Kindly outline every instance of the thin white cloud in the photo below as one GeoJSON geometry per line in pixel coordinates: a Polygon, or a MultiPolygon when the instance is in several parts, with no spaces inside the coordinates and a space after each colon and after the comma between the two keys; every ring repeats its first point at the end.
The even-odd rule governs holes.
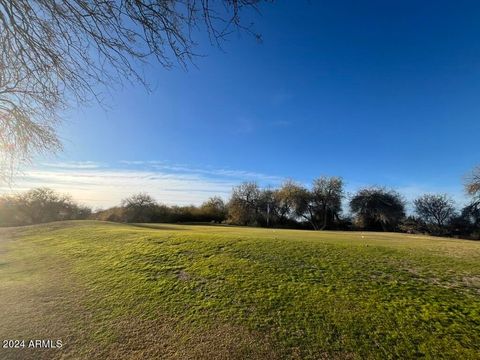
{"type": "Polygon", "coordinates": [[[158,160],[122,160],[118,161],[119,164],[130,165],[147,165],[164,164],[168,164],[169,162],[170,161],[158,160]]]}
{"type": "Polygon", "coordinates": [[[94,169],[103,167],[104,166],[100,163],[91,161],[69,161],[67,162],[43,163],[44,166],[51,168],[73,169],[94,169]]]}
{"type": "Polygon", "coordinates": [[[170,171],[180,173],[188,173],[195,174],[208,175],[216,177],[227,177],[235,179],[250,180],[255,180],[263,182],[271,181],[272,182],[280,182],[283,178],[276,176],[268,175],[261,173],[245,171],[241,170],[223,169],[210,168],[208,167],[204,168],[192,167],[188,165],[182,164],[162,164],[158,163],[151,166],[154,168],[160,170],[170,171]]]}
{"type": "Polygon", "coordinates": [[[24,171],[21,177],[15,180],[14,187],[0,187],[0,193],[7,193],[24,191],[36,187],[50,187],[57,191],[71,194],[73,198],[80,202],[96,208],[113,206],[118,205],[123,198],[139,192],[147,192],[160,202],[171,205],[176,204],[180,205],[199,204],[212,196],[220,196],[227,199],[233,187],[246,180],[255,180],[262,184],[269,182],[277,183],[278,177],[244,171],[207,168],[193,168],[186,165],[159,165],[166,163],[161,161],[138,161],[132,162],[122,161],[123,168],[114,168],[91,162],[61,163],[50,163],[43,166],[24,171]]]}

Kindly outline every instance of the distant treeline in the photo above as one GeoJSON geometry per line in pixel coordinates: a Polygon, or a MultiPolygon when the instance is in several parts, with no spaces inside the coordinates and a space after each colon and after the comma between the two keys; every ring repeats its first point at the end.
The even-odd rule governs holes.
{"type": "Polygon", "coordinates": [[[219,197],[212,197],[200,206],[169,206],[157,203],[150,195],[143,193],[133,195],[123,200],[119,206],[93,212],[89,208],[76,204],[69,196],[58,194],[47,188],[34,189],[22,194],[0,197],[0,226],[15,226],[70,219],[94,219],[107,221],[140,223],[157,222],[177,223],[182,222],[210,222],[249,226],[310,229],[386,231],[394,231],[480,239],[480,167],[477,167],[467,179],[465,188],[471,199],[470,203],[461,209],[457,209],[451,197],[446,194],[424,194],[413,201],[414,214],[407,216],[405,199],[396,191],[380,187],[369,187],[361,189],[347,199],[344,190],[343,180],[338,177],[321,177],[314,180],[310,189],[291,180],[285,181],[279,188],[260,188],[255,182],[246,182],[234,188],[230,199],[226,202],[219,197]],[[350,212],[346,215],[342,208],[346,202],[350,212]]]}
{"type": "Polygon", "coordinates": [[[0,197],[0,226],[16,226],[29,225],[63,220],[86,219],[91,216],[92,210],[86,206],[82,206],[73,201],[69,195],[65,194],[60,194],[49,188],[36,188],[23,193],[12,195],[7,195],[0,197]]]}

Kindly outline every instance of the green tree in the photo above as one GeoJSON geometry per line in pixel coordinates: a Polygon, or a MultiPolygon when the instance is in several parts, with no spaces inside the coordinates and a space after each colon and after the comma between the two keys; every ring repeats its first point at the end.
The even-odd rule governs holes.
{"type": "Polygon", "coordinates": [[[357,224],[361,227],[368,230],[375,230],[390,231],[395,229],[400,222],[405,216],[405,205],[403,199],[397,192],[383,188],[372,187],[362,189],[357,192],[350,201],[350,208],[356,219],[357,224]]]}
{"type": "Polygon", "coordinates": [[[338,177],[321,177],[314,180],[311,192],[311,197],[314,204],[314,211],[319,223],[319,230],[324,230],[329,225],[333,223],[338,218],[341,211],[341,204],[343,196],[343,180],[338,177]]]}
{"type": "Polygon", "coordinates": [[[292,180],[285,180],[275,194],[276,201],[278,208],[279,220],[280,224],[284,224],[288,221],[295,221],[298,215],[296,210],[297,206],[298,199],[298,192],[301,192],[302,190],[301,186],[296,183],[292,180]]]}
{"type": "Polygon", "coordinates": [[[224,201],[220,197],[216,196],[209,199],[201,205],[200,210],[202,216],[206,218],[206,220],[215,222],[220,223],[226,219],[227,213],[227,207],[224,201]]]}
{"type": "Polygon", "coordinates": [[[312,193],[305,187],[293,181],[290,180],[284,183],[279,191],[282,206],[289,210],[288,211],[289,216],[295,220],[307,221],[315,231],[319,229],[318,217],[316,215],[316,208],[312,193]]]}
{"type": "Polygon", "coordinates": [[[232,195],[228,205],[229,220],[234,224],[247,225],[259,225],[259,202],[261,194],[261,191],[256,182],[245,182],[233,188],[232,195]]]}

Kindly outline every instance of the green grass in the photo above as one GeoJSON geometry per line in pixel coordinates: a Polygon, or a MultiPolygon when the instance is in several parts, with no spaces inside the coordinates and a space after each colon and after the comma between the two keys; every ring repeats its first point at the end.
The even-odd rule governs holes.
{"type": "Polygon", "coordinates": [[[19,338],[61,338],[66,345],[62,349],[35,351],[0,349],[0,358],[45,358],[116,358],[120,359],[181,358],[213,358],[386,359],[427,358],[480,359],[480,243],[401,234],[345,232],[322,232],[191,225],[164,225],[140,226],[93,222],[67,222],[10,230],[8,240],[0,241],[0,303],[4,305],[3,321],[0,326],[0,339],[19,338]]]}

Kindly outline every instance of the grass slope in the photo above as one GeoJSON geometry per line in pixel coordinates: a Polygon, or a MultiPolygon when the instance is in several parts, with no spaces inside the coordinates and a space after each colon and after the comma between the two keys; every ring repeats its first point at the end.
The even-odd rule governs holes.
{"type": "Polygon", "coordinates": [[[438,358],[480,359],[480,243],[400,234],[341,232],[319,232],[212,226],[162,225],[140,226],[95,222],[68,222],[2,231],[0,243],[0,302],[3,306],[0,339],[62,339],[66,346],[55,350],[0,350],[0,358],[12,359],[95,358],[142,359],[160,358],[259,359],[291,358],[312,359],[377,359],[438,358]]]}

